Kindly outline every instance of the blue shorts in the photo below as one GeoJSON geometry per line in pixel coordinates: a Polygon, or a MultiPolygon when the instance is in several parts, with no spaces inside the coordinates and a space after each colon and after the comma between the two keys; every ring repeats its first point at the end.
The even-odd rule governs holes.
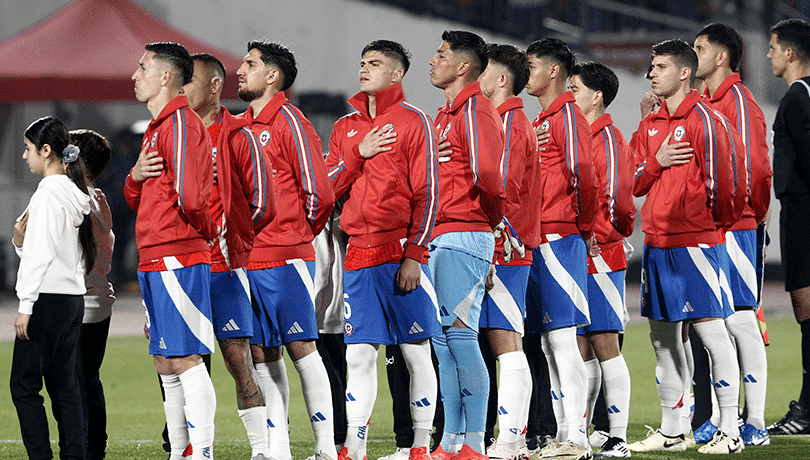
{"type": "Polygon", "coordinates": [[[579,234],[569,235],[563,238],[554,234],[547,234],[548,242],[533,250],[533,260],[528,283],[526,304],[527,326],[529,332],[538,333],[571,326],[581,327],[590,323],[587,293],[587,255],[585,242],[579,234]]]}
{"type": "Polygon", "coordinates": [[[209,354],[215,351],[215,337],[212,322],[210,287],[210,264],[199,264],[172,270],[152,272],[137,271],[139,282],[147,315],[147,326],[150,337],[149,354],[167,357],[179,357],[197,354],[209,354]]]}
{"type": "Polygon", "coordinates": [[[624,319],[626,314],[625,297],[625,280],[626,270],[617,270],[612,272],[588,274],[588,298],[590,317],[590,325],[578,328],[577,335],[583,335],[594,332],[615,331],[620,332],[624,330],[624,319]]]}
{"type": "Polygon", "coordinates": [[[433,286],[436,291],[442,326],[449,327],[458,319],[471,330],[478,331],[481,305],[485,290],[485,282],[491,263],[494,252],[494,236],[488,232],[453,232],[440,235],[429,243],[429,270],[433,286]]]}
{"type": "Polygon", "coordinates": [[[759,292],[757,273],[757,229],[736,231],[726,233],[726,249],[728,254],[729,266],[728,276],[733,299],[732,306],[737,307],[757,307],[758,292],[759,292]]]}
{"type": "Polygon", "coordinates": [[[435,291],[428,277],[427,265],[422,265],[421,285],[409,293],[402,292],[396,285],[395,276],[401,264],[387,263],[381,265],[355,270],[345,270],[344,275],[344,343],[365,343],[391,345],[429,338],[442,332],[435,291]]]}
{"type": "Polygon", "coordinates": [[[254,321],[247,270],[242,267],[229,272],[223,272],[211,273],[211,303],[214,329],[217,339],[244,337],[252,337],[254,321]]]}
{"type": "Polygon", "coordinates": [[[481,315],[479,322],[479,328],[502,329],[517,332],[523,335],[526,306],[526,290],[528,282],[530,265],[496,265],[496,273],[493,279],[495,286],[485,294],[482,304],[481,315]]]}
{"type": "Polygon", "coordinates": [[[642,316],[653,320],[673,322],[710,317],[725,318],[731,313],[723,305],[723,297],[720,279],[721,249],[720,245],[709,246],[673,248],[669,249],[651,248],[645,245],[643,250],[642,269],[641,304],[642,316]]]}
{"type": "Polygon", "coordinates": [[[293,341],[314,340],[318,339],[318,332],[313,297],[313,275],[316,263],[299,259],[288,260],[286,265],[267,269],[247,271],[253,297],[254,333],[250,343],[270,347],[277,347],[293,341]]]}

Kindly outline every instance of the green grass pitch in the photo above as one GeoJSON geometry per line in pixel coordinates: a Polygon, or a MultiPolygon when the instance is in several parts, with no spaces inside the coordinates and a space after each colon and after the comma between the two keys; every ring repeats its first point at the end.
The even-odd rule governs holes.
{"type": "MultiPolygon", "coordinates": [[[[145,339],[134,337],[113,337],[109,340],[102,375],[107,400],[109,445],[107,452],[109,459],[166,459],[160,438],[164,418],[157,378],[149,356],[145,339]]],[[[767,349],[769,360],[769,374],[766,421],[772,423],[785,415],[789,401],[798,397],[801,375],[799,327],[792,318],[778,318],[774,314],[767,322],[772,343],[767,349]]],[[[646,322],[634,322],[628,326],[624,348],[633,383],[629,432],[630,443],[646,435],[646,424],[657,428],[660,423],[660,408],[654,383],[654,354],[649,341],[649,330],[646,322]]],[[[242,424],[237,415],[233,383],[223,365],[220,354],[213,356],[213,376],[218,398],[216,430],[215,457],[221,460],[246,460],[250,458],[250,450],[242,424]]],[[[0,459],[26,459],[25,451],[20,439],[19,425],[8,387],[13,342],[0,342],[0,421],[0,459]]],[[[374,460],[394,450],[390,396],[384,369],[384,353],[379,362],[379,394],[371,422],[368,458],[374,460]]],[[[291,392],[290,415],[292,451],[295,458],[304,459],[311,455],[314,447],[313,436],[300,389],[300,382],[293,366],[287,361],[291,392]]],[[[794,437],[775,437],[769,447],[747,447],[736,459],[810,459],[810,437],[794,437]]],[[[704,457],[693,448],[683,453],[634,453],[632,457],[642,459],[687,459],[704,457]]],[[[51,438],[56,439],[56,427],[52,420],[51,438]]]]}

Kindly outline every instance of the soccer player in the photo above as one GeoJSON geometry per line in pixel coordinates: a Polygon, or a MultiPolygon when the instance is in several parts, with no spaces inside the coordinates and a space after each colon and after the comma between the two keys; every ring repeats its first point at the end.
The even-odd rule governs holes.
{"type": "Polygon", "coordinates": [[[800,398],[790,403],[790,410],[782,420],[768,427],[769,434],[773,435],[810,433],[810,372],[810,313],[810,262],[807,258],[810,226],[810,157],[808,150],[810,144],[810,44],[810,24],[800,19],[787,19],[772,27],[768,54],[774,75],[783,78],[790,86],[780,102],[773,126],[774,164],[774,175],[773,179],[775,195],[780,201],[780,245],[785,274],[785,289],[790,295],[795,317],[801,328],[802,338],[801,345],[803,376],[800,398]]]}
{"type": "Polygon", "coordinates": [[[209,244],[220,231],[211,216],[209,207],[213,177],[211,153],[212,146],[201,118],[189,107],[181,88],[191,81],[194,65],[186,49],[177,43],[149,43],[134,75],[136,100],[147,104],[152,119],[144,135],[142,150],[126,181],[125,194],[128,203],[136,215],[136,235],[140,261],[138,277],[147,312],[147,325],[150,342],[149,352],[154,356],[155,367],[161,378],[165,392],[164,406],[172,452],[170,459],[180,459],[190,441],[194,458],[213,458],[214,422],[216,399],[213,385],[200,355],[213,353],[214,347],[210,291],[210,268],[211,258],[209,244]]]}
{"type": "Polygon", "coordinates": [[[620,350],[619,335],[624,329],[626,260],[623,239],[632,235],[636,209],[632,197],[633,177],[635,166],[633,155],[623,135],[614,125],[611,116],[605,111],[618,92],[619,81],[615,73],[601,63],[588,62],[575,65],[568,87],[591,127],[593,159],[599,184],[601,210],[596,216],[595,235],[601,251],[598,256],[588,258],[588,301],[591,324],[579,329],[577,339],[588,377],[588,420],[590,420],[601,386],[608,407],[609,437],[602,445],[596,457],[630,457],[626,442],[631,385],[629,370],[620,350]]]}
{"type": "MultiPolygon", "coordinates": [[[[728,119],[741,137],[745,149],[734,154],[744,156],[748,180],[746,185],[749,197],[740,220],[733,224],[725,233],[729,270],[726,274],[731,288],[734,313],[725,320],[727,327],[737,346],[737,354],[745,388],[746,424],[742,427],[741,435],[746,445],[766,445],[770,443],[764,420],[765,401],[767,385],[767,358],[755,311],[758,307],[757,246],[757,225],[765,220],[770,203],[771,171],[768,151],[766,122],[763,114],[750,91],[742,85],[739,73],[735,72],[742,57],[743,40],[734,29],[724,24],[715,23],[704,27],[697,35],[693,46],[698,58],[697,78],[703,80],[706,86],[704,95],[710,98],[711,105],[728,119]]],[[[706,422],[710,440],[720,414],[713,414],[713,419],[706,422]]]]}
{"type": "Polygon", "coordinates": [[[482,93],[477,79],[488,63],[488,50],[481,36],[465,31],[445,31],[436,54],[429,62],[431,83],[444,91],[447,102],[439,111],[435,121],[435,127],[444,151],[447,143],[452,152],[439,168],[440,203],[432,240],[429,245],[430,254],[429,267],[431,279],[436,290],[444,333],[432,338],[438,360],[441,391],[444,405],[445,421],[440,448],[432,453],[433,460],[444,460],[455,454],[456,460],[485,459],[484,437],[489,389],[489,380],[477,339],[480,314],[486,279],[494,254],[493,229],[502,222],[505,194],[499,167],[503,152],[503,129],[495,106],[482,93]]]}
{"type": "MultiPolygon", "coordinates": [[[[490,288],[483,298],[479,327],[485,330],[493,355],[501,365],[498,389],[498,405],[499,433],[497,441],[486,450],[489,458],[513,459],[521,455],[528,456],[524,434],[527,423],[532,387],[532,380],[528,362],[522,344],[526,289],[532,258],[531,250],[525,256],[514,253],[519,250],[512,247],[508,234],[504,233],[503,238],[496,240],[496,256],[488,281],[490,288]]],[[[528,61],[524,52],[510,45],[489,44],[489,63],[478,79],[483,93],[497,108],[506,135],[502,162],[503,184],[507,195],[503,213],[525,245],[532,249],[538,245],[540,232],[539,211],[540,196],[532,193],[540,190],[534,185],[540,166],[536,137],[530,121],[523,111],[523,101],[517,96],[524,88],[528,79],[528,61]]]]}
{"type": "Polygon", "coordinates": [[[410,55],[399,43],[378,39],[363,48],[359,74],[360,92],[348,101],[357,111],[338,120],[332,133],[327,161],[333,191],[338,197],[349,191],[341,217],[341,226],[350,237],[345,262],[344,289],[344,328],[348,374],[346,393],[347,434],[345,446],[339,455],[343,459],[363,459],[366,453],[367,427],[377,395],[376,363],[379,345],[399,345],[410,375],[410,404],[414,438],[409,454],[410,460],[429,460],[429,445],[438,385],[432,363],[429,338],[441,332],[435,292],[427,275],[428,245],[438,209],[438,166],[435,135],[430,117],[404,100],[401,81],[409,67],[410,55]]]}
{"type": "Polygon", "coordinates": [[[196,54],[191,56],[194,63],[193,79],[183,87],[190,106],[201,118],[209,133],[213,146],[212,157],[216,168],[211,200],[211,215],[221,228],[226,229],[211,248],[211,303],[214,327],[226,367],[235,381],[238,412],[245,426],[252,449],[252,457],[256,460],[269,458],[268,434],[264,398],[254,374],[249,339],[253,334],[253,316],[246,268],[255,237],[272,219],[276,212],[271,163],[262,152],[258,140],[245,119],[233,116],[220,103],[225,77],[225,68],[217,58],[209,54],[196,54]]]}
{"type": "Polygon", "coordinates": [[[597,179],[593,164],[589,124],[570,91],[566,91],[566,83],[574,68],[575,58],[566,44],[559,39],[539,39],[527,48],[530,71],[527,92],[538,99],[543,110],[533,121],[534,129],[546,132],[548,138],[541,151],[542,170],[539,179],[542,189],[541,219],[542,231],[541,243],[535,251],[527,291],[527,325],[531,332],[542,333],[542,345],[549,364],[552,398],[557,425],[557,440],[540,451],[542,455],[568,455],[587,459],[592,455],[585,427],[587,380],[585,366],[577,347],[576,328],[589,323],[587,296],[587,254],[598,255],[594,234],[595,219],[598,210],[597,179]]]}
{"type": "Polygon", "coordinates": [[[242,116],[248,121],[273,164],[277,207],[276,217],[256,238],[248,266],[248,272],[257,322],[251,342],[255,366],[262,381],[266,401],[271,456],[277,460],[287,460],[291,458],[287,420],[289,386],[281,346],[285,344],[301,379],[304,397],[316,439],[315,447],[316,457],[336,459],[331,391],[328,376],[315,343],[318,333],[313,300],[314,251],[312,240],[324,227],[334,205],[334,197],[329,183],[320,140],[312,125],[297,108],[290,104],[284,93],[293,83],[297,74],[296,62],[292,53],[282,45],[263,41],[248,42],[248,52],[237,72],[239,80],[238,96],[251,105],[242,116]]]}
{"type": "Polygon", "coordinates": [[[729,314],[724,307],[720,276],[720,252],[718,227],[728,227],[739,218],[743,207],[735,208],[734,151],[744,148],[726,119],[708,105],[697,91],[690,89],[698,64],[697,56],[691,46],[680,40],[668,40],[652,46],[652,68],[650,72],[652,92],[662,100],[660,108],[643,119],[631,142],[637,164],[633,195],[646,197],[641,213],[645,242],[642,265],[642,315],[649,319],[652,343],[657,355],[656,378],[662,409],[662,427],[645,439],[628,446],[633,451],[684,451],[686,447],[680,413],[684,400],[684,382],[689,378],[681,335],[683,321],[691,321],[711,358],[721,418],[719,430],[710,442],[699,449],[699,453],[738,453],[744,447],[737,428],[737,403],[739,395],[739,371],[734,349],[722,319],[729,314]]]}

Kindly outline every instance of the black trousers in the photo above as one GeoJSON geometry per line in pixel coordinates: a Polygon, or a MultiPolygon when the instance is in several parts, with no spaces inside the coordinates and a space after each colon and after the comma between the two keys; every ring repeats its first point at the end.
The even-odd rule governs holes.
{"type": "Polygon", "coordinates": [[[110,317],[100,322],[82,324],[79,336],[79,352],[77,358],[77,374],[82,400],[84,418],[87,435],[86,442],[86,460],[104,459],[105,455],[107,437],[106,428],[106,408],[103,387],[100,380],[99,371],[102,364],[106,348],[110,324],[110,317]]]}
{"type": "Polygon", "coordinates": [[[10,380],[10,390],[20,423],[22,438],[30,459],[51,459],[53,455],[50,445],[48,423],[41,393],[44,382],[52,403],[52,413],[58,424],[60,459],[85,459],[85,434],[80,394],[76,373],[76,355],[84,308],[83,295],[40,294],[34,306],[28,327],[29,341],[15,339],[10,380]]]}
{"type": "Polygon", "coordinates": [[[557,428],[551,401],[549,372],[548,365],[541,343],[541,334],[534,334],[526,332],[523,338],[523,344],[529,365],[533,383],[526,437],[531,438],[537,436],[555,436],[557,428]]]}
{"type": "Polygon", "coordinates": [[[315,343],[322,359],[328,375],[331,388],[333,412],[335,445],[344,444],[347,432],[347,425],[345,409],[346,375],[347,371],[346,358],[346,347],[343,341],[343,334],[321,334],[315,343]]]}

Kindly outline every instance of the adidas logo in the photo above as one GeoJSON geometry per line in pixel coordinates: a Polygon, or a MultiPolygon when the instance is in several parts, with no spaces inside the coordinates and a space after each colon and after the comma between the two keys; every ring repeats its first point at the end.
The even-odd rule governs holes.
{"type": "Polygon", "coordinates": [[[750,373],[743,378],[743,382],[748,383],[758,383],[758,382],[750,373]]]}
{"type": "Polygon", "coordinates": [[[658,132],[658,130],[654,128],[648,130],[648,134],[650,137],[655,136],[658,132]]]}
{"type": "Polygon", "coordinates": [[[502,406],[500,406],[498,410],[498,414],[501,415],[507,415],[508,413],[504,407],[502,406]]]}
{"type": "Polygon", "coordinates": [[[321,412],[317,412],[317,413],[311,416],[311,421],[314,422],[322,422],[326,420],[326,418],[321,412]]]}
{"type": "Polygon", "coordinates": [[[724,380],[721,380],[713,385],[717,388],[727,387],[730,387],[730,384],[724,380]]]}
{"type": "Polygon", "coordinates": [[[468,389],[464,388],[463,390],[462,388],[461,395],[464,396],[472,396],[472,394],[468,389]]]}
{"type": "Polygon", "coordinates": [[[189,429],[193,429],[196,427],[190,423],[192,422],[187,421],[187,425],[189,429]]]}
{"type": "Polygon", "coordinates": [[[559,400],[559,398],[557,396],[555,391],[551,391],[551,396],[552,400],[559,400]]]}
{"type": "Polygon", "coordinates": [[[693,308],[689,302],[687,301],[685,305],[682,310],[683,313],[687,313],[695,311],[693,309],[693,308]]]}
{"type": "Polygon", "coordinates": [[[236,331],[240,330],[240,329],[233,319],[230,319],[228,323],[222,328],[222,331],[228,332],[229,331],[236,331]]]}
{"type": "Polygon", "coordinates": [[[351,138],[357,134],[357,131],[353,129],[347,133],[347,137],[351,138]]]}
{"type": "Polygon", "coordinates": [[[297,322],[294,322],[287,332],[288,335],[296,334],[305,332],[303,330],[297,322]]]}
{"type": "Polygon", "coordinates": [[[267,426],[270,428],[275,428],[275,426],[271,421],[270,419],[267,419],[267,426]]]}
{"type": "Polygon", "coordinates": [[[543,322],[544,324],[548,324],[552,322],[552,320],[548,312],[547,311],[544,315],[543,322]]]}
{"type": "Polygon", "coordinates": [[[447,307],[442,306],[440,309],[441,316],[451,316],[446,308],[447,307]]]}
{"type": "Polygon", "coordinates": [[[346,401],[349,402],[355,402],[356,400],[355,398],[351,393],[347,393],[346,396],[346,401]]]}
{"type": "Polygon", "coordinates": [[[414,322],[408,333],[410,335],[417,334],[425,331],[419,326],[417,322],[414,322]]]}
{"type": "Polygon", "coordinates": [[[607,410],[609,414],[616,414],[621,412],[615,405],[611,405],[607,410]]]}
{"type": "Polygon", "coordinates": [[[431,404],[427,398],[423,398],[423,399],[416,401],[411,402],[411,405],[417,407],[427,407],[431,405],[431,404]]]}
{"type": "Polygon", "coordinates": [[[166,345],[163,337],[161,337],[159,343],[159,348],[162,349],[167,349],[167,347],[166,345]]]}

